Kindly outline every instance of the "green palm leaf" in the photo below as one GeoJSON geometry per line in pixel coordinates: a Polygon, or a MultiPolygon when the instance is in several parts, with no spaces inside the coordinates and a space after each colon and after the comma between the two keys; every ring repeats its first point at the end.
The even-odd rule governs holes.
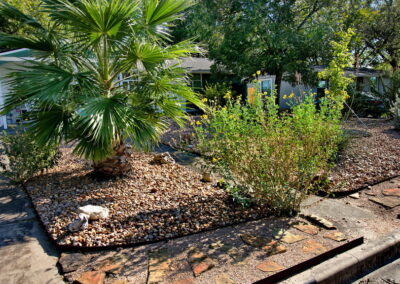
{"type": "MultiPolygon", "coordinates": [[[[181,12],[194,3],[186,0],[76,0],[43,0],[43,10],[51,22],[48,29],[38,26],[34,33],[27,37],[0,34],[0,46],[24,47],[47,52],[39,54],[33,53],[38,59],[10,73],[10,91],[1,110],[3,114],[18,106],[28,103],[33,106],[31,132],[42,145],[63,140],[75,142],[75,153],[97,162],[113,155],[114,146],[129,139],[139,148],[148,148],[158,141],[160,133],[167,126],[165,117],[169,117],[181,124],[186,117],[185,109],[187,101],[205,107],[188,85],[188,80],[185,70],[178,67],[180,59],[200,51],[189,41],[169,46],[165,40],[169,37],[168,24],[181,16],[181,12]]],[[[0,15],[5,14],[36,25],[34,19],[27,18],[7,5],[0,6],[0,15]]]]}
{"type": "MultiPolygon", "coordinates": [[[[30,65],[22,67],[9,75],[10,79],[8,83],[10,87],[10,91],[5,97],[4,109],[1,113],[6,113],[18,106],[33,101],[38,101],[42,105],[51,106],[62,103],[70,102],[74,93],[74,89],[78,88],[88,90],[85,95],[91,95],[92,91],[96,89],[95,81],[91,78],[89,74],[84,72],[78,73],[63,69],[58,66],[35,61],[28,61],[30,65]]],[[[84,100],[81,96],[80,100],[84,100]]]]}
{"type": "Polygon", "coordinates": [[[0,1],[0,14],[4,17],[18,22],[23,25],[28,25],[36,29],[43,31],[45,30],[41,23],[35,19],[30,16],[25,14],[13,6],[8,3],[4,1],[0,1]]]}

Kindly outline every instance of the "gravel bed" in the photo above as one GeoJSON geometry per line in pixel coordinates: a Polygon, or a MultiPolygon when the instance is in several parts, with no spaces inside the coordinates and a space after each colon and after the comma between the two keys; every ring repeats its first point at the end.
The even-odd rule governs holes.
{"type": "Polygon", "coordinates": [[[58,165],[47,172],[32,179],[27,185],[27,190],[30,195],[42,221],[51,237],[60,245],[84,247],[102,247],[116,245],[132,244],[158,240],[185,235],[245,221],[257,219],[268,215],[268,210],[264,208],[254,207],[247,209],[234,205],[225,191],[214,186],[210,183],[201,183],[201,175],[178,164],[154,165],[150,163],[153,158],[153,154],[135,153],[129,159],[133,172],[127,177],[111,180],[100,180],[93,178],[90,174],[92,169],[89,163],[73,155],[70,148],[62,149],[63,155],[58,165]],[[111,211],[108,219],[90,222],[88,228],[78,232],[70,232],[67,227],[78,216],[77,208],[89,204],[107,207],[111,211]]]}
{"type": "Polygon", "coordinates": [[[345,121],[344,128],[351,138],[349,139],[348,144],[345,149],[339,156],[339,161],[332,171],[332,175],[334,182],[337,186],[334,191],[349,191],[380,182],[390,177],[400,175],[400,132],[394,129],[391,122],[383,119],[362,119],[363,124],[358,120],[345,121]]]}

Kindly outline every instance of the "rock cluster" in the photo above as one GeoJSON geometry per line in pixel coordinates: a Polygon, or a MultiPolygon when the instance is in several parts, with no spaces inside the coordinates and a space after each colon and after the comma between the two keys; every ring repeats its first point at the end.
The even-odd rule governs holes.
{"type": "Polygon", "coordinates": [[[164,164],[175,164],[175,160],[174,159],[170,154],[171,153],[166,152],[164,153],[156,154],[151,162],[153,164],[163,165],[164,164]]]}

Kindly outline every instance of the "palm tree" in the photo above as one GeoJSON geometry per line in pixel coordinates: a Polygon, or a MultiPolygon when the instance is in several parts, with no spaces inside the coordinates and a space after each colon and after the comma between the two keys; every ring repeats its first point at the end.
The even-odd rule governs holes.
{"type": "Polygon", "coordinates": [[[169,117],[181,125],[186,117],[184,109],[187,101],[203,107],[195,93],[188,87],[187,74],[179,66],[179,60],[199,51],[191,42],[186,41],[171,45],[169,28],[174,20],[178,19],[183,11],[192,5],[193,1],[183,0],[43,0],[40,8],[46,19],[46,25],[4,2],[0,2],[0,15],[30,27],[32,32],[25,37],[0,33],[0,47],[33,49],[36,60],[30,61],[28,65],[11,73],[9,83],[11,90],[6,97],[2,110],[3,115],[18,106],[28,103],[32,105],[32,122],[29,130],[40,145],[63,141],[74,142],[74,152],[93,161],[95,170],[108,175],[122,175],[130,169],[125,157],[126,152],[125,142],[128,138],[136,147],[145,148],[157,142],[160,133],[167,125],[165,118],[169,117]]]}

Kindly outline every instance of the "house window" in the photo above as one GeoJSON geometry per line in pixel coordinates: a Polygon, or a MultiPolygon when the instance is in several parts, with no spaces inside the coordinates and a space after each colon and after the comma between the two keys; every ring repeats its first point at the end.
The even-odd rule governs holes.
{"type": "Polygon", "coordinates": [[[201,91],[203,88],[203,84],[202,75],[201,73],[199,74],[192,74],[191,81],[191,85],[194,91],[201,91]]]}
{"type": "Polygon", "coordinates": [[[328,87],[328,82],[325,80],[320,80],[319,82],[318,80],[317,91],[316,101],[319,102],[321,98],[323,98],[325,95],[325,89],[329,88],[328,87]]]}
{"type": "Polygon", "coordinates": [[[320,80],[318,83],[318,88],[322,88],[323,89],[327,88],[327,81],[325,80],[320,80]]]}
{"type": "Polygon", "coordinates": [[[269,94],[271,94],[273,90],[272,87],[272,79],[266,79],[268,80],[263,80],[261,83],[261,91],[262,93],[267,92],[269,94]]]}

